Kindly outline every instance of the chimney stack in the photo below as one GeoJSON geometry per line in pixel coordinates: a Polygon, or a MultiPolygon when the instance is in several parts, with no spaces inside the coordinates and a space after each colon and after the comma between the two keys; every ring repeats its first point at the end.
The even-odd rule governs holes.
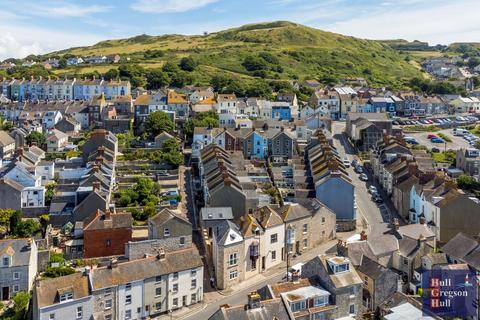
{"type": "Polygon", "coordinates": [[[393,221],[395,231],[398,231],[399,229],[399,222],[398,218],[394,218],[394,223],[393,221]]]}
{"type": "Polygon", "coordinates": [[[248,294],[248,309],[254,309],[261,308],[262,306],[261,301],[261,297],[258,293],[257,291],[253,291],[248,294]]]}
{"type": "Polygon", "coordinates": [[[100,191],[100,182],[96,181],[92,183],[93,190],[91,191],[95,192],[96,191],[100,191]]]}
{"type": "Polygon", "coordinates": [[[165,250],[162,248],[161,247],[157,256],[157,259],[161,261],[165,260],[165,250]]]}
{"type": "Polygon", "coordinates": [[[365,231],[363,230],[360,234],[360,240],[362,241],[366,241],[367,239],[367,235],[365,231]]]}

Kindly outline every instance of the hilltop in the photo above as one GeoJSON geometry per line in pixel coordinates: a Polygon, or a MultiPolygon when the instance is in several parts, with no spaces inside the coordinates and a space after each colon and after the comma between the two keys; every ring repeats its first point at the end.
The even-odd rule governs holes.
{"type": "MultiPolygon", "coordinates": [[[[102,41],[92,46],[71,48],[46,55],[44,57],[71,55],[80,56],[118,54],[130,57],[130,62],[136,63],[148,69],[159,68],[168,61],[177,62],[183,57],[191,56],[198,65],[191,75],[196,83],[207,83],[213,75],[228,73],[241,79],[249,80],[260,77],[266,79],[318,79],[327,82],[334,82],[343,78],[356,77],[366,78],[372,85],[396,87],[401,87],[409,79],[423,76],[418,67],[407,58],[407,54],[400,53],[385,43],[351,37],[324,31],[285,21],[247,25],[201,36],[169,35],[155,36],[141,35],[126,39],[102,41]],[[246,59],[254,64],[245,63],[246,59]],[[259,63],[267,66],[258,66],[259,63]]],[[[57,73],[64,74],[80,74],[95,71],[102,73],[115,66],[110,65],[71,68],[57,73]]]]}

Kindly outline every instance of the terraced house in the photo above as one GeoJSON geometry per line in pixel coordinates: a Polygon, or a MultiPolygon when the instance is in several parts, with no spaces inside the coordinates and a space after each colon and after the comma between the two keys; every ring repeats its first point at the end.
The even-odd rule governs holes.
{"type": "Polygon", "coordinates": [[[329,208],[336,216],[337,224],[341,230],[351,230],[355,229],[356,223],[355,188],[350,179],[347,172],[334,147],[330,145],[323,133],[319,132],[317,138],[318,140],[311,145],[306,154],[307,159],[309,164],[310,174],[313,180],[316,197],[323,204],[329,208]],[[338,194],[342,194],[342,201],[338,201],[338,194]]]}
{"type": "Polygon", "coordinates": [[[169,311],[195,304],[203,300],[203,265],[198,253],[191,249],[187,249],[173,253],[158,252],[157,256],[150,256],[139,259],[121,263],[114,260],[106,267],[86,268],[84,273],[78,272],[71,275],[50,279],[41,279],[37,281],[34,290],[34,308],[36,312],[33,319],[45,320],[66,319],[141,319],[158,316],[169,311]]]}

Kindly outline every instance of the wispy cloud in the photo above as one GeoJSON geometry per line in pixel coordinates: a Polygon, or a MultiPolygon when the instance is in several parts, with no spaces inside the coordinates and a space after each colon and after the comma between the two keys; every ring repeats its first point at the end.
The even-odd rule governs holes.
{"type": "Polygon", "coordinates": [[[148,13],[165,13],[180,12],[184,12],[200,8],[213,3],[217,2],[219,0],[137,0],[132,4],[131,8],[137,11],[148,13]]]}
{"type": "Polygon", "coordinates": [[[31,14],[46,16],[59,17],[82,17],[97,13],[101,13],[109,11],[113,7],[109,6],[95,5],[86,6],[82,6],[74,4],[65,3],[61,5],[55,6],[35,6],[35,10],[32,11],[31,14]]]}

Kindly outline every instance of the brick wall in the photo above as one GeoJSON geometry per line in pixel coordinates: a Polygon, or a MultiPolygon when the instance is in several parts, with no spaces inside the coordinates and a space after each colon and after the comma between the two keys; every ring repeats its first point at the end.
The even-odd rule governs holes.
{"type": "Polygon", "coordinates": [[[117,229],[95,230],[84,230],[84,258],[119,255],[123,255],[125,251],[125,245],[127,242],[132,240],[132,228],[119,228],[117,229]]]}

